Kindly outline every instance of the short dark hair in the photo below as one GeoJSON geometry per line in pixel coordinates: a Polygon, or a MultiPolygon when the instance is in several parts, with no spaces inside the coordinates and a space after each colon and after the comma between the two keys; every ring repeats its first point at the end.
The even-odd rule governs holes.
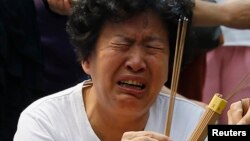
{"type": "Polygon", "coordinates": [[[156,12],[160,17],[164,24],[165,24],[169,34],[170,52],[170,64],[173,57],[174,51],[178,20],[181,16],[185,16],[191,20],[192,16],[192,9],[194,6],[193,0],[79,0],[73,8],[72,14],[69,18],[66,29],[70,37],[71,42],[76,48],[79,60],[86,60],[86,59],[94,49],[98,37],[101,29],[105,21],[110,20],[117,22],[125,20],[137,14],[150,9],[156,12]]]}

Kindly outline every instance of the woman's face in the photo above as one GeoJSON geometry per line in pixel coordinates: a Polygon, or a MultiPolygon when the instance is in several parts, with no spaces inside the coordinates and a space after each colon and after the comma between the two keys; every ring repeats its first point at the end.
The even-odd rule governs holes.
{"type": "Polygon", "coordinates": [[[96,48],[87,60],[83,64],[84,71],[91,76],[93,83],[92,90],[90,94],[95,96],[96,102],[99,106],[110,112],[114,112],[118,114],[126,115],[145,114],[156,98],[161,88],[167,80],[169,53],[169,48],[168,35],[165,27],[157,15],[149,10],[133,17],[128,20],[119,23],[107,22],[103,26],[96,44],[96,48]]]}

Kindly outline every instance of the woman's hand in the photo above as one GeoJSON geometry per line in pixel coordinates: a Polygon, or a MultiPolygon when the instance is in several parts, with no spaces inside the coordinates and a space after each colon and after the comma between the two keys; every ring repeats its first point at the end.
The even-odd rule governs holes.
{"type": "Polygon", "coordinates": [[[235,102],[231,104],[230,108],[227,113],[228,117],[228,124],[250,124],[250,98],[245,98],[247,99],[242,99],[241,101],[235,102]]]}
{"type": "Polygon", "coordinates": [[[169,137],[165,136],[165,135],[150,131],[132,131],[128,132],[125,132],[122,137],[121,141],[171,141],[171,139],[169,137]]]}
{"type": "Polygon", "coordinates": [[[61,15],[70,15],[71,13],[72,4],[72,0],[47,0],[48,2],[49,8],[54,12],[61,15]]]}

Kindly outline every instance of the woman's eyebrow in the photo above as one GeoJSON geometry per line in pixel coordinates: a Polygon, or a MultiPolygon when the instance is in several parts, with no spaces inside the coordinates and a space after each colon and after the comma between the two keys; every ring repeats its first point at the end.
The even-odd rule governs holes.
{"type": "MultiPolygon", "coordinates": [[[[168,43],[168,39],[167,41],[166,39],[159,36],[147,36],[141,41],[145,42],[149,42],[156,41],[160,43],[164,44],[168,43]]],[[[119,37],[120,38],[124,41],[127,42],[132,43],[136,40],[132,38],[134,37],[130,37],[127,35],[119,34],[115,34],[115,37],[119,37]]]]}
{"type": "Polygon", "coordinates": [[[142,40],[145,42],[156,41],[157,41],[161,43],[165,43],[164,44],[168,42],[166,39],[158,36],[148,36],[142,40]]]}
{"type": "Polygon", "coordinates": [[[115,37],[118,37],[127,42],[131,42],[129,43],[134,42],[134,39],[133,38],[126,35],[119,34],[115,34],[115,37]]]}

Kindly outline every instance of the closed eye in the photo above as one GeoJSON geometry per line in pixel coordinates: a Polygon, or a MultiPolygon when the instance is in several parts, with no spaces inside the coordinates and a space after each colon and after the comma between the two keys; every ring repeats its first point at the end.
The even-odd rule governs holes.
{"type": "Polygon", "coordinates": [[[111,41],[111,45],[120,46],[129,46],[129,44],[125,43],[112,43],[111,41]]]}
{"type": "Polygon", "coordinates": [[[111,41],[110,46],[113,50],[122,51],[123,52],[129,49],[131,45],[127,43],[118,43],[112,42],[111,41]]]}
{"type": "Polygon", "coordinates": [[[144,45],[146,48],[153,49],[156,51],[157,50],[165,50],[167,49],[168,41],[164,38],[157,36],[152,36],[154,35],[150,36],[149,36],[144,39],[144,45]]]}
{"type": "Polygon", "coordinates": [[[126,48],[130,47],[133,43],[134,41],[131,39],[122,35],[117,35],[113,38],[112,39],[110,42],[110,44],[112,47],[119,48],[126,48]]]}
{"type": "Polygon", "coordinates": [[[160,50],[164,50],[165,49],[161,46],[153,45],[155,46],[150,45],[146,45],[146,48],[148,48],[160,50]]]}
{"type": "Polygon", "coordinates": [[[132,46],[130,44],[126,43],[112,43],[111,41],[111,46],[115,47],[119,47],[122,48],[132,46]]]}

